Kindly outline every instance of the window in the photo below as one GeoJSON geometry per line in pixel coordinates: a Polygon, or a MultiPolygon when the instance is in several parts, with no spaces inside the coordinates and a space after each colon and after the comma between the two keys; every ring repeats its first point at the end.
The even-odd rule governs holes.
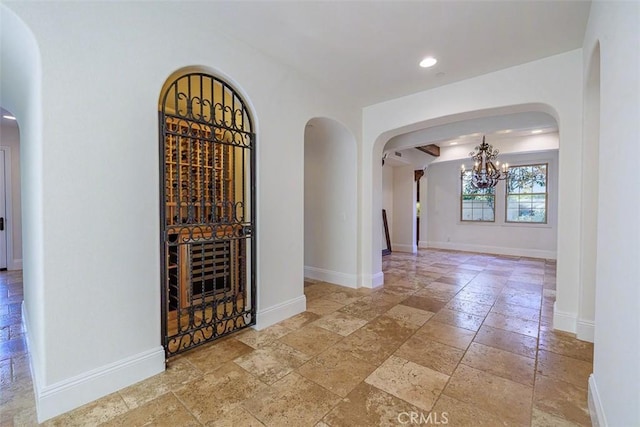
{"type": "Polygon", "coordinates": [[[506,222],[547,223],[547,164],[536,164],[523,166],[511,167],[509,177],[506,187],[506,222]]]}
{"type": "Polygon", "coordinates": [[[494,188],[482,189],[475,188],[471,183],[471,171],[465,171],[461,178],[461,221],[475,221],[494,222],[495,218],[494,212],[495,206],[495,195],[494,188]]]}

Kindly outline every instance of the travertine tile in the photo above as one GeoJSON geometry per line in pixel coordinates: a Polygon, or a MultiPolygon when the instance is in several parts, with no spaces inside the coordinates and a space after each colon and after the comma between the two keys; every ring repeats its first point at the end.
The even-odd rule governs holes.
{"type": "Polygon", "coordinates": [[[434,316],[432,320],[469,330],[476,331],[480,328],[484,319],[483,317],[473,315],[468,313],[451,310],[443,308],[434,316]]]}
{"type": "Polygon", "coordinates": [[[245,409],[241,406],[236,406],[221,416],[205,424],[208,427],[263,427],[263,424],[245,409]]]}
{"type": "Polygon", "coordinates": [[[487,293],[483,293],[476,291],[472,291],[466,288],[457,293],[453,300],[464,300],[486,305],[493,305],[497,298],[497,294],[487,293]]]}
{"type": "Polygon", "coordinates": [[[107,422],[128,411],[129,409],[118,393],[114,393],[67,413],[52,419],[44,423],[44,426],[78,427],[101,424],[107,422]]]}
{"type": "Polygon", "coordinates": [[[403,306],[404,305],[415,308],[436,313],[445,306],[448,301],[444,301],[439,299],[429,297],[419,296],[411,296],[402,302],[403,306]]]}
{"type": "Polygon", "coordinates": [[[453,347],[428,339],[422,335],[416,334],[408,339],[394,354],[394,355],[448,375],[451,375],[462,358],[464,354],[464,350],[453,347]]]}
{"type": "Polygon", "coordinates": [[[312,325],[326,329],[342,336],[346,336],[354,332],[366,324],[366,320],[340,312],[335,312],[324,316],[312,323],[312,325]]]}
{"type": "Polygon", "coordinates": [[[538,322],[540,318],[540,310],[538,309],[531,308],[515,305],[505,303],[499,299],[498,299],[492,308],[491,312],[502,314],[507,316],[514,317],[530,321],[538,322]]]}
{"type": "Polygon", "coordinates": [[[358,359],[374,364],[380,364],[396,350],[401,345],[402,341],[391,340],[375,332],[362,328],[343,339],[334,346],[337,350],[345,352],[358,359]]]}
{"type": "Polygon", "coordinates": [[[376,365],[374,365],[352,356],[347,352],[335,348],[331,348],[315,357],[296,370],[298,373],[320,385],[339,396],[344,397],[348,394],[372,372],[376,369],[376,365]]]}
{"type": "Polygon", "coordinates": [[[544,375],[556,379],[568,382],[576,386],[586,389],[588,386],[588,379],[593,370],[592,363],[549,352],[539,349],[538,353],[537,374],[544,375]]]}
{"type": "Polygon", "coordinates": [[[561,418],[542,411],[535,408],[533,408],[532,413],[531,427],[579,427],[579,425],[561,418]]]}
{"type": "Polygon", "coordinates": [[[259,331],[255,329],[251,328],[246,329],[241,332],[234,334],[233,338],[255,349],[273,342],[291,332],[292,330],[279,324],[276,324],[259,331]]]}
{"type": "Polygon", "coordinates": [[[541,349],[573,358],[591,362],[593,361],[593,343],[579,340],[570,334],[552,330],[553,328],[541,327],[540,334],[540,349],[541,349]]]}
{"type": "Polygon", "coordinates": [[[313,322],[321,317],[320,315],[309,311],[306,311],[283,321],[278,323],[287,328],[292,330],[296,330],[308,324],[313,322]]]}
{"type": "Polygon", "coordinates": [[[484,318],[488,314],[492,307],[490,304],[483,304],[472,301],[456,298],[454,298],[444,307],[450,310],[453,310],[467,313],[484,318]]]}
{"type": "Polygon", "coordinates": [[[361,383],[331,411],[324,417],[323,421],[332,427],[377,426],[391,427],[401,425],[398,418],[402,413],[421,412],[425,411],[377,388],[365,383],[361,383]]]}
{"type": "Polygon", "coordinates": [[[426,311],[411,307],[400,304],[398,304],[386,312],[385,315],[401,321],[412,324],[417,326],[421,326],[429,320],[434,314],[433,312],[426,311]]]}
{"type": "MultiPolygon", "coordinates": [[[[127,405],[129,409],[136,408],[167,393],[203,376],[203,373],[191,364],[188,360],[186,357],[180,357],[170,361],[167,366],[165,371],[142,382],[137,383],[118,392],[127,405]]],[[[217,367],[221,366],[212,359],[209,363],[217,367]]]]}
{"type": "Polygon", "coordinates": [[[538,322],[530,321],[514,317],[503,315],[498,313],[490,312],[485,319],[484,325],[506,330],[537,338],[539,325],[538,322]]]}
{"type": "Polygon", "coordinates": [[[485,345],[504,350],[523,356],[535,359],[537,351],[537,338],[505,330],[483,325],[475,336],[474,341],[485,345]]]}
{"type": "Polygon", "coordinates": [[[111,426],[126,426],[131,427],[151,425],[196,426],[201,425],[186,409],[182,403],[177,399],[173,393],[167,393],[155,399],[148,402],[143,405],[122,414],[108,421],[102,425],[106,427],[111,426]]]}
{"type": "MultiPolygon", "coordinates": [[[[474,405],[455,399],[444,394],[442,394],[433,408],[431,413],[435,415],[431,425],[435,425],[438,418],[440,425],[445,425],[465,427],[467,426],[480,427],[495,427],[513,425],[510,422],[492,413],[474,405]]],[[[425,423],[422,425],[429,425],[425,423]]]]}
{"type": "Polygon", "coordinates": [[[340,309],[344,307],[344,305],[340,303],[322,298],[316,299],[307,301],[307,311],[321,315],[325,315],[331,313],[340,309]]]}
{"type": "MultiPolygon", "coordinates": [[[[233,338],[226,338],[206,345],[196,351],[187,352],[182,357],[188,361],[202,372],[207,373],[216,369],[224,363],[234,359],[242,355],[253,351],[253,347],[233,338]]],[[[244,335],[244,339],[257,345],[258,342],[268,342],[263,334],[260,339],[252,340],[248,335],[244,335]]]]}
{"type": "Polygon", "coordinates": [[[267,426],[311,426],[320,421],[328,411],[340,401],[340,397],[328,391],[311,381],[294,372],[277,382],[266,391],[243,402],[242,406],[267,426]]]}
{"type": "Polygon", "coordinates": [[[308,355],[312,356],[317,354],[324,350],[338,341],[342,339],[342,335],[336,333],[320,327],[311,324],[292,332],[281,338],[280,341],[308,355]]]}
{"type": "Polygon", "coordinates": [[[378,388],[426,411],[430,411],[441,392],[447,383],[449,376],[399,357],[391,356],[366,379],[365,382],[378,388]]]}
{"type": "Polygon", "coordinates": [[[323,298],[337,302],[343,305],[351,304],[359,301],[365,295],[361,292],[355,289],[345,288],[341,288],[325,295],[323,298]]]}
{"type": "Polygon", "coordinates": [[[202,423],[207,423],[225,415],[241,402],[258,394],[264,394],[269,390],[267,386],[232,362],[228,362],[218,369],[174,391],[177,397],[197,420],[202,423]]]}
{"type": "Polygon", "coordinates": [[[373,332],[388,341],[401,342],[405,341],[410,336],[420,327],[416,324],[405,322],[396,318],[389,316],[385,314],[373,320],[361,328],[364,329],[362,330],[373,332]]]}
{"type": "Polygon", "coordinates": [[[530,423],[533,388],[523,385],[465,365],[461,363],[452,376],[443,394],[474,405],[494,414],[500,418],[521,425],[530,423]]]}
{"type": "Polygon", "coordinates": [[[529,386],[533,386],[534,382],[535,366],[535,359],[522,356],[506,351],[476,343],[471,343],[461,362],[477,369],[529,386]]]}
{"type": "Polygon", "coordinates": [[[534,396],[534,408],[552,415],[580,425],[591,426],[587,400],[587,390],[583,387],[579,387],[569,383],[542,375],[537,375],[536,378],[534,396]]]}
{"type": "Polygon", "coordinates": [[[475,335],[474,331],[456,327],[432,320],[430,320],[416,332],[416,335],[422,336],[432,340],[464,350],[466,349],[473,339],[475,335]]]}
{"type": "Polygon", "coordinates": [[[237,358],[233,361],[250,373],[256,376],[262,381],[267,384],[272,384],[282,378],[307,361],[312,357],[283,343],[277,341],[251,352],[237,358]]]}

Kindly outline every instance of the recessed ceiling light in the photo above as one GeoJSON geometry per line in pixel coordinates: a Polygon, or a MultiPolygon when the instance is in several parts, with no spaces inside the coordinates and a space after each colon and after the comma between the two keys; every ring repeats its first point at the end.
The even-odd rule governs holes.
{"type": "Polygon", "coordinates": [[[450,144],[451,146],[456,145],[459,143],[457,142],[453,141],[455,142],[451,142],[450,144]]]}
{"type": "Polygon", "coordinates": [[[420,67],[427,68],[434,66],[437,62],[437,61],[438,60],[433,57],[430,56],[425,58],[419,63],[420,67]]]}
{"type": "Polygon", "coordinates": [[[531,131],[532,134],[539,134],[543,132],[543,130],[538,129],[536,130],[531,131]]]}
{"type": "Polygon", "coordinates": [[[512,132],[512,130],[508,129],[507,130],[503,130],[496,132],[499,134],[507,134],[512,132]]]}
{"type": "Polygon", "coordinates": [[[15,120],[17,119],[13,116],[9,115],[3,115],[2,117],[9,120],[15,120]]]}

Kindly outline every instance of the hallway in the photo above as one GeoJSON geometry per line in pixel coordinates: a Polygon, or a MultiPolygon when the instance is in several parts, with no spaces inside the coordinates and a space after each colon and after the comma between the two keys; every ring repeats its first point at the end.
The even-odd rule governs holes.
{"type": "MultiPolygon", "coordinates": [[[[587,381],[592,369],[593,345],[551,329],[555,285],[555,261],[422,249],[417,255],[397,253],[384,257],[385,286],[375,290],[350,289],[324,283],[306,282],[307,311],[259,332],[250,329],[173,359],[163,373],[49,421],[45,425],[123,425],[334,426],[408,425],[412,420],[456,426],[485,425],[558,426],[591,425],[587,407],[587,381]]],[[[20,318],[22,287],[20,272],[0,272],[0,372],[1,376],[0,425],[35,425],[34,400],[20,318]]]]}

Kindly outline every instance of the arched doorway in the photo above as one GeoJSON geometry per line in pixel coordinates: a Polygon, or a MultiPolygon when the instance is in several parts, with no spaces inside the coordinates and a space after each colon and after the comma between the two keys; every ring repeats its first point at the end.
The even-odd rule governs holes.
{"type": "Polygon", "coordinates": [[[164,85],[159,106],[161,223],[161,243],[163,344],[168,357],[255,324],[256,320],[256,304],[255,183],[256,179],[255,140],[250,112],[240,94],[227,82],[203,71],[190,69],[173,75],[164,85]]]}

